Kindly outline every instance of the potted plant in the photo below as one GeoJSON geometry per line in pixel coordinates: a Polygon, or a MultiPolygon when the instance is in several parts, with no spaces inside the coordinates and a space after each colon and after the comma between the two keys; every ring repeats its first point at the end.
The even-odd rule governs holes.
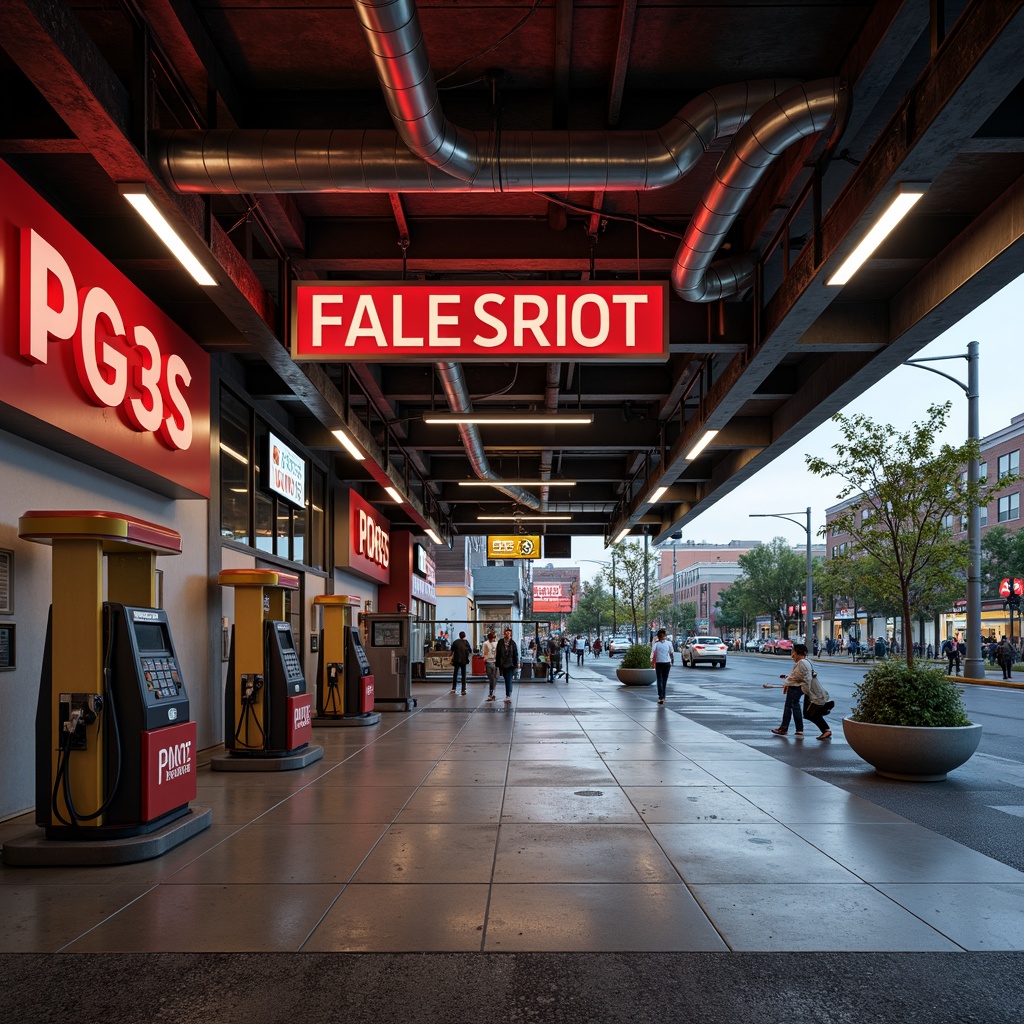
{"type": "Polygon", "coordinates": [[[907,664],[894,659],[878,664],[867,672],[854,692],[855,704],[849,717],[843,719],[844,735],[855,753],[874,767],[877,774],[890,778],[912,781],[942,781],[948,773],[968,760],[980,744],[982,725],[969,722],[962,700],[962,690],[949,679],[941,668],[907,664]]]}
{"type": "Polygon", "coordinates": [[[626,651],[619,666],[616,670],[616,674],[621,683],[625,685],[652,685],[656,680],[656,672],[651,663],[651,647],[647,644],[633,644],[626,651]]]}

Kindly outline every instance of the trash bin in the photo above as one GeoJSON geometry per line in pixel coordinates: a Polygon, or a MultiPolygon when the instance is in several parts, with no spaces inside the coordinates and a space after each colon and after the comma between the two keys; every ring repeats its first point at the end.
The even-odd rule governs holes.
{"type": "Polygon", "coordinates": [[[485,663],[483,655],[473,654],[472,658],[470,671],[472,675],[481,676],[485,674],[485,663]]]}

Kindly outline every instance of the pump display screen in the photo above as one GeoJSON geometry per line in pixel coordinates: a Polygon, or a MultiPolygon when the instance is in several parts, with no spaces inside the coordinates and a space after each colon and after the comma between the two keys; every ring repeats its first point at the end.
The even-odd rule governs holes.
{"type": "Polygon", "coordinates": [[[161,623],[141,623],[137,622],[133,624],[138,648],[140,652],[147,651],[158,651],[165,652],[171,650],[165,626],[161,623]]]}
{"type": "Polygon", "coordinates": [[[372,621],[371,626],[371,647],[401,647],[403,643],[402,630],[402,623],[399,619],[394,621],[372,621]]]}

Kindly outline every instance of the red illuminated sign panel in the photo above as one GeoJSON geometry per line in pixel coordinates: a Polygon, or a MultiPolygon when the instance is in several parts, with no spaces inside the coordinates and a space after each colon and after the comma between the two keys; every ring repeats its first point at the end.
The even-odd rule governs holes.
{"type": "Polygon", "coordinates": [[[520,359],[665,360],[668,355],[668,283],[626,282],[427,284],[419,283],[389,284],[300,282],[293,286],[292,358],[325,361],[371,360],[375,361],[520,359]]]}
{"type": "Polygon", "coordinates": [[[296,696],[287,697],[287,721],[286,738],[287,750],[293,750],[312,741],[312,721],[311,710],[312,698],[309,693],[296,696]]]}
{"type": "Polygon", "coordinates": [[[372,505],[351,489],[348,493],[347,510],[342,508],[343,515],[347,512],[347,530],[343,523],[338,523],[337,537],[348,536],[348,547],[338,544],[339,566],[372,580],[383,583],[390,583],[390,524],[372,505]]]}
{"type": "Polygon", "coordinates": [[[177,725],[141,733],[143,777],[141,789],[141,821],[147,822],[196,799],[196,755],[197,723],[188,722],[177,725]]]}
{"type": "Polygon", "coordinates": [[[573,597],[570,583],[533,583],[533,612],[573,612],[573,597]]]}
{"type": "Polygon", "coordinates": [[[175,496],[209,496],[209,356],[8,167],[0,161],[0,423],[9,409],[18,414],[11,421],[21,425],[27,413],[45,444],[53,437],[53,429],[81,440],[102,455],[95,461],[109,469],[110,454],[173,486],[158,489],[175,496]]]}

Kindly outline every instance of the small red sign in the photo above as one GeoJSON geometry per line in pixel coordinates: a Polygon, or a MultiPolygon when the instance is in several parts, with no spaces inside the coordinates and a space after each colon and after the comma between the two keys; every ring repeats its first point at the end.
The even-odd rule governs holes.
{"type": "Polygon", "coordinates": [[[361,714],[373,711],[375,698],[374,675],[367,675],[360,678],[359,703],[358,712],[361,714]]]}
{"type": "Polygon", "coordinates": [[[504,281],[468,284],[442,283],[371,284],[364,282],[303,282],[294,284],[291,353],[296,360],[338,361],[483,360],[563,359],[582,360],[636,359],[664,361],[668,356],[668,282],[571,282],[519,283],[504,281]]]}
{"type": "Polygon", "coordinates": [[[287,734],[286,741],[288,750],[293,750],[310,742],[312,738],[312,718],[311,711],[312,697],[309,693],[287,698],[287,734]]]}
{"type": "Polygon", "coordinates": [[[1003,578],[999,585],[999,594],[1003,597],[1008,597],[1010,594],[1010,578],[1003,578]]]}
{"type": "Polygon", "coordinates": [[[141,789],[141,823],[151,821],[174,809],[189,803],[196,798],[196,758],[197,726],[194,721],[141,733],[143,778],[141,789]]]}
{"type": "Polygon", "coordinates": [[[1021,596],[1024,592],[1024,581],[1019,578],[1014,578],[1012,587],[1014,595],[1021,596]]]}

